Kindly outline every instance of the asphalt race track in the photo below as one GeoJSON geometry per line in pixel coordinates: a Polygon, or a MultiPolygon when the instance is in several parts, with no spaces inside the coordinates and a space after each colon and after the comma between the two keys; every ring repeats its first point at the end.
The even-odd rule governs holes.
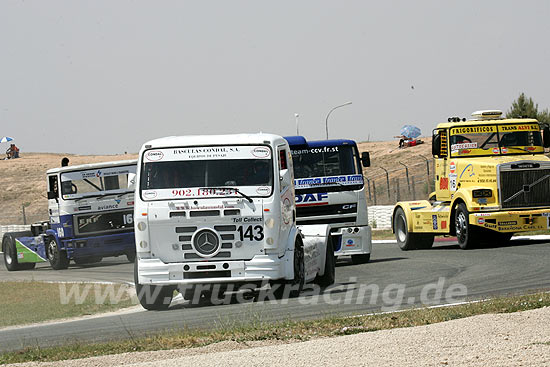
{"type": "MultiPolygon", "coordinates": [[[[308,319],[333,314],[360,314],[419,305],[423,290],[428,300],[433,300],[435,283],[442,284],[443,296],[452,286],[463,285],[467,290],[467,297],[458,297],[462,300],[480,299],[502,294],[517,293],[550,288],[550,241],[513,240],[509,245],[488,247],[465,251],[459,249],[455,243],[439,242],[432,249],[403,252],[394,244],[374,244],[371,262],[361,265],[354,265],[347,259],[339,259],[336,271],[337,279],[336,284],[320,294],[317,303],[313,302],[312,290],[306,291],[300,297],[277,302],[252,302],[215,305],[207,303],[200,305],[190,305],[183,301],[173,304],[167,312],[137,311],[123,314],[47,325],[23,327],[0,330],[0,351],[13,350],[28,346],[47,346],[78,341],[102,341],[127,337],[135,337],[162,330],[189,328],[210,328],[262,320],[308,319]],[[359,289],[371,285],[362,301],[357,302],[359,289]],[[426,284],[432,291],[426,293],[426,284]],[[380,292],[372,291],[377,287],[380,292]]],[[[90,266],[75,266],[63,271],[55,271],[44,265],[38,266],[34,271],[6,272],[2,261],[0,276],[2,280],[29,279],[55,281],[100,281],[133,282],[133,264],[128,263],[124,257],[103,260],[101,264],[90,266]]],[[[449,303],[444,297],[436,303],[449,303]]]]}

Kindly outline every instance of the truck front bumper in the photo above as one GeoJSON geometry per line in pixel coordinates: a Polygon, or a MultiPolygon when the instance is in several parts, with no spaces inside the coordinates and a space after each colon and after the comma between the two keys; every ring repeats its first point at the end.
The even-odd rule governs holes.
{"type": "Polygon", "coordinates": [[[367,226],[344,227],[335,229],[333,228],[331,232],[331,236],[338,236],[335,244],[335,256],[355,255],[362,254],[370,254],[372,250],[372,240],[371,227],[367,225],[367,226]]]}
{"type": "Polygon", "coordinates": [[[280,259],[275,255],[257,255],[251,261],[233,260],[224,261],[192,262],[165,263],[158,259],[140,259],[138,256],[138,280],[140,284],[164,285],[207,284],[234,283],[260,282],[268,280],[285,278],[285,267],[286,257],[280,259]]]}
{"type": "Polygon", "coordinates": [[[472,213],[469,216],[469,223],[480,227],[502,232],[521,232],[537,230],[544,230],[550,228],[550,208],[548,209],[524,210],[514,210],[494,212],[472,213]]]}

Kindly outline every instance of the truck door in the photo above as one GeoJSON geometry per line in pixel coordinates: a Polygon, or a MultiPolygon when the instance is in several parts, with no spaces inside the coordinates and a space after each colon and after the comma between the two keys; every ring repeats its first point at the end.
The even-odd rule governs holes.
{"type": "Polygon", "coordinates": [[[435,188],[436,196],[438,201],[447,201],[451,200],[451,195],[450,190],[451,180],[456,180],[456,176],[453,177],[452,174],[456,174],[452,166],[448,160],[448,133],[447,129],[437,129],[433,131],[432,150],[435,162],[435,188]]]}
{"type": "Polygon", "coordinates": [[[294,224],[295,218],[294,212],[295,208],[294,200],[293,171],[292,163],[289,148],[283,145],[277,147],[278,173],[280,173],[274,177],[278,177],[279,183],[279,192],[281,203],[281,212],[280,239],[288,238],[291,229],[294,224]]]}
{"type": "Polygon", "coordinates": [[[48,207],[49,217],[51,218],[55,217],[59,221],[59,181],[57,174],[53,174],[48,176],[48,189],[47,187],[48,207]]]}

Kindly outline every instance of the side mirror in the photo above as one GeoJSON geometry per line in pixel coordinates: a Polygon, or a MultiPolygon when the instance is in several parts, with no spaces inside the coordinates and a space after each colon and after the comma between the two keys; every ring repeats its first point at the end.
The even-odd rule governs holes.
{"type": "Polygon", "coordinates": [[[135,190],[136,184],[136,174],[134,173],[129,173],[128,176],[128,189],[133,190],[135,190]]]}
{"type": "Polygon", "coordinates": [[[366,167],[370,167],[371,162],[370,161],[370,153],[368,152],[362,152],[361,159],[362,166],[366,168],[366,167]]]}
{"type": "Polygon", "coordinates": [[[54,191],[48,191],[47,194],[47,198],[50,199],[56,199],[57,197],[57,193],[54,191]]]}
{"type": "Polygon", "coordinates": [[[550,147],[550,127],[547,125],[546,125],[543,130],[543,146],[546,148],[550,147]]]}
{"type": "Polygon", "coordinates": [[[441,137],[439,134],[435,134],[433,135],[432,144],[432,155],[437,157],[441,155],[441,137]]]}
{"type": "Polygon", "coordinates": [[[284,169],[279,171],[279,177],[281,188],[282,189],[290,185],[291,183],[291,177],[290,173],[288,169],[284,169]]]}

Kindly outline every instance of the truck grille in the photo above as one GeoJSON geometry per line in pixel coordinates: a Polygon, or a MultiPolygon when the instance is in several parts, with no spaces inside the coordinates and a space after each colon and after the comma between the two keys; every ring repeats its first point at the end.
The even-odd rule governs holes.
{"type": "Polygon", "coordinates": [[[550,206],[550,169],[539,169],[535,170],[522,170],[500,171],[500,201],[503,208],[512,208],[533,207],[550,206]]]}
{"type": "Polygon", "coordinates": [[[357,213],[357,203],[351,203],[347,204],[334,204],[330,205],[308,206],[303,206],[297,205],[296,212],[298,218],[316,216],[334,215],[341,214],[346,214],[357,213]]]}

